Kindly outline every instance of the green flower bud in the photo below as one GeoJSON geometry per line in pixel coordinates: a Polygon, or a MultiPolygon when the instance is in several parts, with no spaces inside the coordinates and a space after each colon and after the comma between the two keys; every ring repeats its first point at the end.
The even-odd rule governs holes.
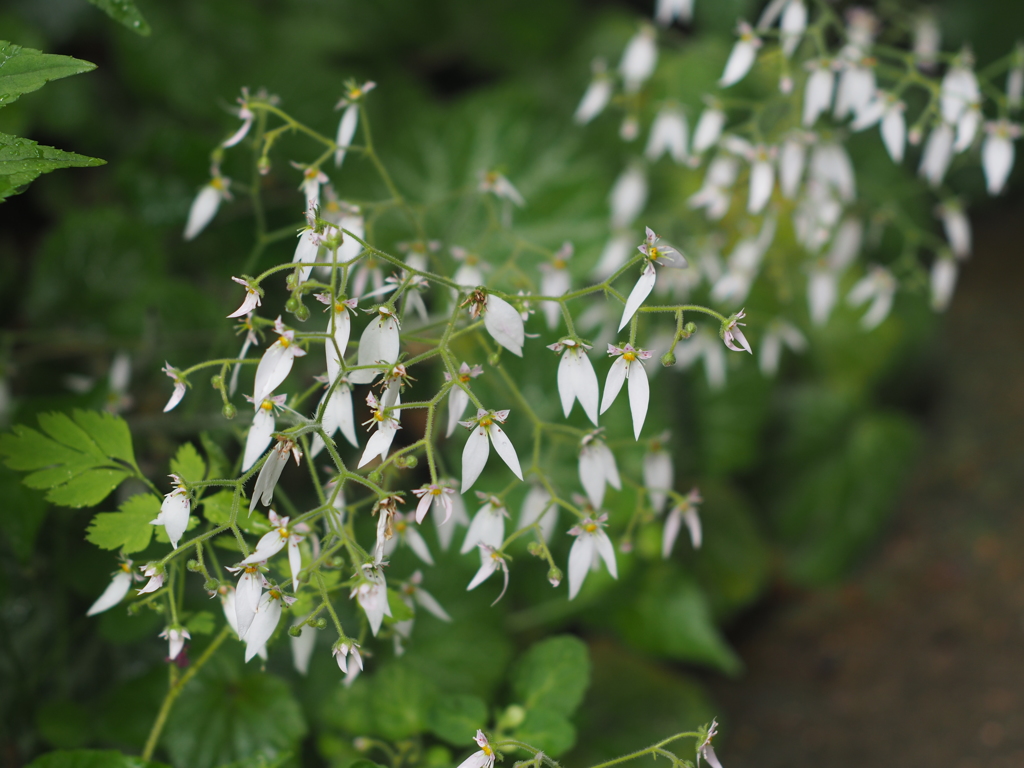
{"type": "Polygon", "coordinates": [[[677,362],[673,347],[661,357],[661,364],[665,367],[670,367],[675,365],[677,362]]]}
{"type": "Polygon", "coordinates": [[[553,587],[558,587],[563,578],[563,572],[557,567],[553,566],[548,570],[547,578],[553,587]]]}
{"type": "Polygon", "coordinates": [[[222,410],[223,416],[227,419],[233,419],[237,414],[237,409],[231,402],[225,404],[222,410]]]}
{"type": "MultiPolygon", "coordinates": [[[[295,313],[300,305],[298,298],[292,295],[285,303],[285,310],[290,313],[295,313]]],[[[291,281],[293,277],[291,274],[289,277],[289,281],[291,281]]]]}
{"type": "Polygon", "coordinates": [[[302,627],[298,626],[293,626],[288,629],[288,634],[293,637],[299,637],[302,633],[302,627]]]}
{"type": "Polygon", "coordinates": [[[309,309],[303,304],[299,303],[297,308],[295,309],[294,314],[297,320],[301,322],[304,322],[309,319],[310,315],[309,309]]]}
{"type": "Polygon", "coordinates": [[[224,385],[223,378],[220,374],[218,374],[211,377],[211,385],[214,389],[219,391],[223,389],[224,385]]]}
{"type": "Polygon", "coordinates": [[[187,561],[187,567],[188,571],[193,572],[200,572],[200,566],[199,562],[195,559],[191,559],[187,561]]]}

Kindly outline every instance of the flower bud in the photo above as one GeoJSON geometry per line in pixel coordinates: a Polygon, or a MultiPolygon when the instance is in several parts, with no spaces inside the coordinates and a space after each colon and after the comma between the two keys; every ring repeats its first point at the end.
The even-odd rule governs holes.
{"type": "Polygon", "coordinates": [[[683,338],[688,338],[696,332],[697,328],[696,324],[691,321],[685,324],[683,329],[685,336],[684,334],[683,338]]]}
{"type": "Polygon", "coordinates": [[[288,629],[288,634],[292,637],[297,637],[301,636],[302,632],[302,626],[293,626],[288,629]]]}
{"type": "Polygon", "coordinates": [[[187,561],[187,567],[188,571],[193,572],[200,572],[200,566],[199,562],[195,559],[191,559],[187,561]]]}
{"type": "Polygon", "coordinates": [[[208,592],[213,592],[217,591],[221,587],[218,581],[214,579],[210,579],[205,582],[204,586],[204,590],[208,592]]]}
{"type": "Polygon", "coordinates": [[[544,555],[544,547],[539,543],[541,542],[533,541],[529,543],[527,548],[529,553],[530,554],[537,557],[540,557],[544,555]]]}
{"type": "Polygon", "coordinates": [[[526,715],[526,711],[521,705],[513,704],[506,708],[499,718],[497,725],[499,730],[511,729],[515,729],[524,722],[526,715]]]}
{"type": "Polygon", "coordinates": [[[673,347],[661,357],[661,364],[665,367],[670,367],[676,365],[676,358],[673,347]]]}
{"type": "Polygon", "coordinates": [[[563,572],[558,567],[552,566],[548,572],[547,577],[553,587],[558,587],[562,580],[563,576],[563,572]]]}
{"type": "Polygon", "coordinates": [[[488,357],[488,361],[489,365],[494,366],[498,366],[500,363],[500,352],[496,352],[492,354],[488,357]]]}
{"type": "Polygon", "coordinates": [[[237,414],[237,409],[231,402],[225,404],[222,410],[223,416],[227,419],[233,419],[237,414]]]}
{"type": "MultiPolygon", "coordinates": [[[[298,298],[293,295],[286,301],[285,306],[285,310],[290,313],[296,313],[300,304],[298,298]]],[[[291,280],[291,274],[288,279],[291,280]]]]}
{"type": "Polygon", "coordinates": [[[258,161],[257,168],[260,175],[266,175],[270,172],[271,168],[271,163],[269,158],[265,155],[260,157],[258,161]]]}
{"type": "Polygon", "coordinates": [[[321,630],[325,629],[327,626],[327,621],[323,618],[319,618],[310,624],[316,628],[316,629],[321,630]]]}
{"type": "Polygon", "coordinates": [[[415,468],[418,464],[418,457],[411,455],[405,456],[405,467],[410,469],[415,468]]]}
{"type": "Polygon", "coordinates": [[[368,479],[372,482],[379,485],[382,480],[382,473],[378,470],[374,470],[368,475],[368,479]]]}
{"type": "Polygon", "coordinates": [[[631,539],[623,539],[619,545],[619,551],[623,553],[628,553],[632,552],[633,548],[633,543],[631,539]]]}
{"type": "Polygon", "coordinates": [[[303,322],[309,319],[310,313],[309,309],[303,304],[299,303],[294,313],[295,316],[298,321],[303,322]]]}

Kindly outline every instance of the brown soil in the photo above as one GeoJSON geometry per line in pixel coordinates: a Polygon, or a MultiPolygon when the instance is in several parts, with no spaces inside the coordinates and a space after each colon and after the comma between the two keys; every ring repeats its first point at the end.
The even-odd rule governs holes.
{"type": "Polygon", "coordinates": [[[928,429],[927,447],[906,488],[893,529],[882,546],[844,587],[787,600],[738,642],[749,671],[738,681],[716,681],[709,686],[722,708],[719,755],[726,768],[829,767],[885,765],[909,767],[994,768],[1024,766],[1024,496],[1024,210],[1018,202],[975,222],[975,256],[965,269],[940,340],[943,367],[937,404],[928,429]]]}

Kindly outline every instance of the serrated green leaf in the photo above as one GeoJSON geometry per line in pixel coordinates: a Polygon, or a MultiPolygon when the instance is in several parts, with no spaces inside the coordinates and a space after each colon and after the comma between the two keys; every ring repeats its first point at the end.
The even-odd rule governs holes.
{"type": "Polygon", "coordinates": [[[202,611],[195,614],[188,619],[185,624],[189,632],[193,635],[202,635],[211,634],[215,628],[216,624],[215,619],[212,613],[206,611],[202,611]]]}
{"type": "Polygon", "coordinates": [[[221,478],[226,477],[229,470],[230,464],[224,450],[213,439],[206,431],[200,433],[200,438],[201,444],[209,465],[208,478],[221,478]]]}
{"type": "Polygon", "coordinates": [[[428,723],[431,731],[437,736],[455,746],[460,747],[466,745],[467,735],[485,727],[488,720],[488,710],[486,702],[477,696],[457,694],[441,697],[431,711],[428,723]]]}
{"type": "Polygon", "coordinates": [[[124,480],[131,476],[123,470],[107,469],[92,469],[74,477],[68,482],[53,488],[47,493],[46,498],[52,503],[64,506],[76,508],[96,505],[104,499],[124,480]]]}
{"type": "Polygon", "coordinates": [[[547,639],[532,646],[519,661],[512,673],[513,691],[517,701],[529,709],[540,707],[559,714],[570,715],[578,706],[589,684],[590,676],[590,663],[586,645],[580,639],[567,635],[547,639]]]}
{"type": "Polygon", "coordinates": [[[572,748],[576,740],[576,730],[563,714],[542,707],[528,710],[524,721],[515,732],[517,739],[538,748],[551,757],[558,757],[572,748]]]}
{"type": "Polygon", "coordinates": [[[44,53],[35,49],[25,48],[9,42],[0,40],[0,108],[16,101],[20,95],[35,91],[50,81],[90,71],[96,68],[94,64],[66,56],[44,53]]]}
{"type": "Polygon", "coordinates": [[[118,512],[97,514],[90,524],[86,537],[88,541],[103,549],[114,550],[122,549],[126,554],[142,551],[149,545],[155,527],[151,523],[159,514],[161,502],[157,497],[151,494],[138,494],[131,497],[121,504],[118,512]]]}
{"type": "Polygon", "coordinates": [[[73,507],[89,506],[99,503],[130,474],[121,462],[134,464],[130,436],[127,432],[127,426],[119,417],[75,410],[74,419],[62,413],[44,413],[39,415],[39,425],[46,434],[22,425],[15,426],[12,432],[0,435],[0,455],[4,455],[6,465],[12,469],[31,472],[23,481],[30,487],[49,491],[46,498],[53,503],[73,507]]]}
{"type": "Polygon", "coordinates": [[[106,13],[111,18],[131,30],[142,36],[150,36],[151,28],[142,15],[133,0],[89,0],[89,2],[106,13]]]}
{"type": "Polygon", "coordinates": [[[41,756],[29,764],[28,768],[168,768],[165,764],[144,760],[140,757],[127,755],[114,750],[87,750],[83,749],[51,752],[41,756]]]}
{"type": "Polygon", "coordinates": [[[136,466],[131,434],[127,424],[124,419],[110,413],[77,409],[73,413],[73,419],[89,436],[93,440],[104,455],[122,460],[132,466],[136,466]]]}
{"type": "Polygon", "coordinates": [[[179,448],[170,464],[172,473],[177,474],[188,483],[194,483],[206,479],[206,465],[196,449],[191,443],[184,443],[179,448]]]}
{"type": "Polygon", "coordinates": [[[237,761],[251,763],[259,752],[271,758],[294,748],[307,729],[300,707],[287,684],[274,674],[242,666],[239,658],[218,653],[186,687],[168,719],[162,742],[175,765],[193,768],[210,768],[237,761]]]}
{"type": "Polygon", "coordinates": [[[12,195],[20,193],[30,183],[42,174],[69,167],[93,167],[106,164],[104,160],[90,157],[38,144],[31,140],[0,133],[0,202],[12,195]]]}

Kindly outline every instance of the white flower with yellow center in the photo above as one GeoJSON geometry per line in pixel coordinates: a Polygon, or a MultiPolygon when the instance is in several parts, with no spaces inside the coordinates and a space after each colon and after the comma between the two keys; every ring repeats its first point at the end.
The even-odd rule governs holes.
{"type": "Polygon", "coordinates": [[[598,567],[599,562],[603,560],[611,576],[617,579],[617,569],[614,548],[603,528],[608,516],[605,513],[596,518],[588,516],[578,525],[569,530],[569,534],[577,537],[569,553],[568,567],[569,599],[572,600],[578,593],[588,572],[598,567]]]}

